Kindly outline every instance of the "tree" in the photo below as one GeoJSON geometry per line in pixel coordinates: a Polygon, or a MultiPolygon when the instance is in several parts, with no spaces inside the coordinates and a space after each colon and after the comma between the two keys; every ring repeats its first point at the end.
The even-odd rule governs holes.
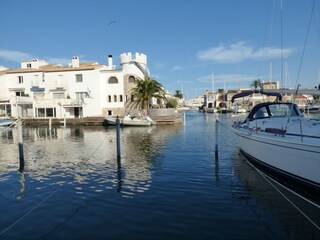
{"type": "Polygon", "coordinates": [[[176,90],[176,94],[175,92],[174,97],[181,99],[183,98],[183,95],[180,90],[176,90]]]}
{"type": "Polygon", "coordinates": [[[176,108],[178,106],[178,102],[176,98],[168,98],[166,105],[167,108],[176,108]]]}
{"type": "Polygon", "coordinates": [[[150,77],[145,76],[144,79],[138,78],[136,82],[136,86],[132,91],[133,96],[136,97],[141,104],[141,108],[144,109],[148,109],[150,100],[153,97],[157,99],[158,100],[166,100],[165,93],[165,92],[162,85],[155,80],[150,77]]]}
{"type": "Polygon", "coordinates": [[[224,93],[224,89],[218,89],[218,93],[224,93]]]}
{"type": "Polygon", "coordinates": [[[256,89],[260,87],[261,89],[261,83],[260,79],[255,79],[257,80],[253,80],[251,84],[249,85],[255,89],[253,90],[258,90],[256,89]]]}

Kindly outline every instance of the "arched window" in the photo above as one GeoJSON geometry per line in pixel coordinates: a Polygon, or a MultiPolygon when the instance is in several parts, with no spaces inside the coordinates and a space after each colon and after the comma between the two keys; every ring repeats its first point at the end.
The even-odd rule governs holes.
{"type": "Polygon", "coordinates": [[[118,79],[115,77],[110,77],[108,81],[109,84],[114,84],[118,83],[118,79]]]}
{"type": "Polygon", "coordinates": [[[135,77],[133,76],[129,76],[128,81],[128,83],[135,83],[135,77]]]}

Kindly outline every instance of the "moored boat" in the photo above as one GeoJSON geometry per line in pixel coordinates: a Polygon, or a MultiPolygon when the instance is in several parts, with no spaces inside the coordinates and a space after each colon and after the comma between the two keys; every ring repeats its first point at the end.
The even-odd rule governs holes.
{"type": "MultiPolygon", "coordinates": [[[[123,126],[150,126],[155,123],[151,118],[147,116],[139,117],[134,117],[128,114],[129,115],[127,115],[123,117],[119,117],[120,125],[123,126]]],[[[117,117],[113,116],[107,116],[105,119],[106,123],[109,125],[116,125],[116,123],[117,117]]]]}
{"type": "Polygon", "coordinates": [[[232,127],[233,131],[241,152],[250,162],[264,170],[271,176],[275,178],[284,180],[291,188],[303,195],[320,202],[320,157],[320,119],[304,118],[296,104],[290,103],[285,103],[281,102],[275,103],[267,102],[269,103],[261,103],[256,105],[244,121],[235,122],[232,127]]]}
{"type": "Polygon", "coordinates": [[[235,113],[245,113],[248,111],[246,109],[242,108],[243,107],[236,105],[238,106],[233,106],[235,107],[231,110],[235,113]]]}
{"type": "Polygon", "coordinates": [[[14,121],[9,119],[2,119],[4,120],[0,120],[0,127],[6,127],[11,125],[14,124],[14,121]]]}

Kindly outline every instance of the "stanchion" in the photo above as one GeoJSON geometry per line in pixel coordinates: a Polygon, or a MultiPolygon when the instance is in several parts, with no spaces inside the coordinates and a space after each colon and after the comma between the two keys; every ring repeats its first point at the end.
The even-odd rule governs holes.
{"type": "Polygon", "coordinates": [[[22,122],[20,119],[18,122],[18,135],[19,141],[18,145],[19,153],[19,170],[21,173],[24,169],[25,164],[24,157],[23,140],[23,135],[22,122]]]}
{"type": "Polygon", "coordinates": [[[218,138],[218,131],[220,122],[217,118],[216,120],[215,129],[215,159],[218,159],[218,141],[219,143],[218,138]]]}

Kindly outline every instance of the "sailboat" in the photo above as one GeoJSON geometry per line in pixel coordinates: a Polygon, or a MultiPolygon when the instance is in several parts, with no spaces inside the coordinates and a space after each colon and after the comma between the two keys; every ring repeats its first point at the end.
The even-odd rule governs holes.
{"type": "MultiPolygon", "coordinates": [[[[314,202],[320,204],[320,119],[305,118],[297,106],[294,102],[290,103],[281,102],[281,95],[275,90],[264,90],[261,92],[271,95],[279,94],[279,98],[280,102],[268,102],[257,104],[248,115],[244,121],[235,121],[232,126],[232,130],[240,148],[240,153],[254,165],[274,179],[285,185],[299,195],[307,198],[314,202]]],[[[295,96],[299,92],[299,86],[292,92],[295,96]]],[[[319,94],[320,90],[313,93],[319,94]]]]}
{"type": "Polygon", "coordinates": [[[273,176],[280,179],[285,178],[287,182],[297,190],[305,192],[311,197],[317,197],[320,204],[320,123],[320,119],[316,119],[304,118],[296,104],[279,102],[258,103],[253,109],[244,121],[240,121],[234,122],[232,128],[236,139],[240,148],[240,153],[244,155],[250,162],[265,170],[273,176]]]}

